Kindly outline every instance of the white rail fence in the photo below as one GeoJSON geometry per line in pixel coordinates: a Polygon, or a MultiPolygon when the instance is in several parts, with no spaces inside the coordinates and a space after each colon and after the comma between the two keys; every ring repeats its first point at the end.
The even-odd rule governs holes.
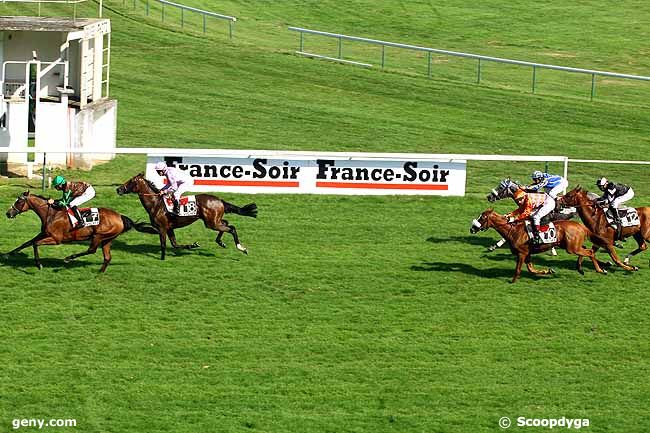
{"type": "Polygon", "coordinates": [[[305,160],[317,156],[337,160],[357,161],[362,160],[407,160],[415,157],[419,160],[425,160],[446,162],[465,161],[533,162],[548,163],[560,163],[563,167],[562,171],[565,178],[570,179],[569,165],[582,163],[604,165],[609,164],[636,165],[650,165],[650,161],[632,160],[609,160],[575,159],[566,156],[548,155],[532,155],[528,156],[512,155],[460,154],[425,154],[391,153],[335,152],[285,151],[245,150],[215,149],[146,148],[117,148],[111,151],[90,149],[67,151],[53,151],[34,147],[21,149],[0,149],[0,155],[11,153],[23,153],[36,155],[38,162],[28,163],[28,173],[32,173],[40,165],[43,189],[46,188],[48,154],[56,154],[67,153],[79,155],[90,155],[94,154],[111,155],[117,154],[124,155],[146,155],[150,157],[210,157],[233,158],[256,158],[305,160]]]}
{"type": "Polygon", "coordinates": [[[612,72],[561,66],[502,58],[481,55],[398,43],[327,32],[297,27],[288,27],[288,30],[298,32],[300,36],[299,49],[296,53],[303,56],[319,58],[340,62],[353,64],[365,67],[372,67],[372,64],[343,59],[343,40],[367,43],[381,46],[381,57],[380,62],[381,68],[385,68],[386,54],[385,48],[390,47],[424,52],[428,53],[427,60],[427,75],[430,79],[432,75],[432,53],[477,60],[476,84],[480,84],[482,76],[482,62],[494,62],[532,68],[531,91],[535,94],[537,82],[537,69],[546,69],[580,74],[591,75],[591,87],[590,100],[594,99],[596,88],[596,76],[631,80],[650,81],[650,77],[612,72]],[[304,34],[315,35],[337,39],[337,57],[332,57],[306,52],[304,45],[304,34]]]}

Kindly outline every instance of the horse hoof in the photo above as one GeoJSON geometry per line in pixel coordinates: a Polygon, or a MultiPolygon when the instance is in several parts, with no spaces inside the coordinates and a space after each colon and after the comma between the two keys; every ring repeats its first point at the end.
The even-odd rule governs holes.
{"type": "Polygon", "coordinates": [[[553,268],[549,268],[548,271],[549,274],[555,274],[556,272],[553,268]]]}
{"type": "Polygon", "coordinates": [[[496,248],[495,246],[491,246],[487,248],[487,251],[489,252],[493,252],[497,249],[496,248]]]}
{"type": "Polygon", "coordinates": [[[639,269],[639,267],[635,266],[632,267],[634,271],[638,271],[639,269]]]}
{"type": "Polygon", "coordinates": [[[220,246],[222,248],[226,248],[226,244],[220,241],[216,242],[218,246],[220,246]]]}
{"type": "Polygon", "coordinates": [[[244,253],[244,254],[248,254],[247,249],[240,244],[237,244],[236,246],[238,250],[244,253]]]}
{"type": "Polygon", "coordinates": [[[191,246],[191,248],[199,248],[200,246],[201,245],[197,242],[194,242],[191,246]]]}
{"type": "Polygon", "coordinates": [[[43,265],[39,263],[39,264],[36,265],[36,266],[38,270],[42,270],[43,269],[43,265]]]}
{"type": "Polygon", "coordinates": [[[601,272],[605,275],[609,274],[608,273],[608,271],[604,269],[603,268],[603,272],[601,272]]]}
{"type": "Polygon", "coordinates": [[[623,262],[624,264],[629,265],[630,261],[629,257],[626,257],[623,262]]]}
{"type": "Polygon", "coordinates": [[[578,270],[579,273],[584,276],[585,274],[584,270],[580,269],[582,270],[578,270]]]}

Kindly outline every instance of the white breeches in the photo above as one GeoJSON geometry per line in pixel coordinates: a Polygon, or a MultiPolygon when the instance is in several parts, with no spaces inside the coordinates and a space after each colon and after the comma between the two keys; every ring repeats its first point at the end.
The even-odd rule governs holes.
{"type": "Polygon", "coordinates": [[[634,191],[630,187],[627,193],[626,193],[622,196],[615,198],[611,203],[611,207],[618,209],[624,202],[628,201],[634,197],[634,191]]]}
{"type": "Polygon", "coordinates": [[[184,183],[178,183],[178,187],[177,189],[173,191],[174,198],[178,201],[181,198],[182,194],[186,192],[191,186],[191,185],[192,184],[183,182],[184,183]]]}
{"type": "Polygon", "coordinates": [[[562,192],[567,189],[568,185],[568,181],[566,179],[562,179],[562,181],[556,186],[549,191],[548,194],[551,198],[556,199],[558,194],[562,192]]]}
{"type": "Polygon", "coordinates": [[[533,212],[532,217],[533,221],[535,225],[539,226],[542,218],[547,215],[554,210],[555,206],[555,201],[551,197],[547,197],[543,205],[533,212]]]}
{"type": "Polygon", "coordinates": [[[95,191],[93,187],[89,186],[81,196],[75,198],[70,202],[69,206],[72,207],[79,206],[95,197],[95,191]]]}

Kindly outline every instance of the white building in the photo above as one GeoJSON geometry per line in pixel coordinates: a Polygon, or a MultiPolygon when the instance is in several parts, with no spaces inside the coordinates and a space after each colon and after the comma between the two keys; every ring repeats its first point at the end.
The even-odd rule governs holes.
{"type": "MultiPolygon", "coordinates": [[[[27,165],[28,155],[24,153],[2,153],[3,149],[26,149],[29,143],[40,149],[63,151],[67,153],[47,153],[47,165],[87,168],[95,163],[112,159],[116,141],[117,100],[109,99],[110,23],[109,19],[81,18],[21,17],[0,17],[0,63],[2,67],[0,78],[0,160],[5,169],[18,172],[27,165]],[[81,155],[73,152],[77,149],[107,150],[106,154],[81,155]]],[[[37,164],[43,161],[43,153],[33,156],[37,164]]]]}

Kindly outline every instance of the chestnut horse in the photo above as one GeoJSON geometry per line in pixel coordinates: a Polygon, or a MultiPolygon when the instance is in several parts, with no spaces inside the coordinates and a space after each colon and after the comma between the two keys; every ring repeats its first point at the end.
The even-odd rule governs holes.
{"type": "Polygon", "coordinates": [[[603,242],[595,242],[592,248],[594,253],[600,248],[605,248],[611,257],[617,265],[629,271],[633,271],[638,270],[638,267],[628,265],[631,257],[643,251],[648,248],[646,241],[650,241],[650,207],[640,207],[636,208],[639,217],[640,225],[632,227],[623,227],[621,231],[621,238],[624,239],[632,235],[638,244],[638,248],[628,254],[623,262],[619,259],[614,245],[617,239],[618,231],[609,225],[604,211],[589,197],[589,193],[579,186],[569,192],[560,199],[564,204],[576,207],[583,222],[592,232],[599,235],[603,242]]]}
{"type": "Polygon", "coordinates": [[[41,232],[30,240],[24,243],[7,254],[14,254],[29,246],[33,246],[35,263],[38,269],[42,269],[38,249],[39,245],[53,245],[77,241],[91,240],[90,245],[87,251],[71,255],[65,258],[63,262],[67,263],[76,258],[94,253],[101,244],[104,260],[100,271],[104,273],[111,260],[111,244],[116,237],[132,228],[140,232],[154,234],[158,233],[154,228],[144,223],[136,223],[127,217],[107,208],[99,208],[100,223],[95,226],[88,226],[74,230],[68,216],[67,210],[54,208],[50,200],[44,197],[32,194],[28,190],[16,199],[14,203],[6,213],[7,218],[14,218],[21,213],[32,210],[38,215],[41,221],[41,232]]]}
{"type": "MultiPolygon", "coordinates": [[[[581,257],[590,257],[597,272],[606,273],[595,258],[593,251],[586,249],[582,244],[593,234],[583,225],[573,221],[558,221],[554,223],[557,231],[557,242],[532,246],[524,223],[508,223],[506,217],[499,214],[492,209],[488,209],[481,214],[478,219],[474,220],[470,229],[471,234],[493,228],[508,242],[511,252],[518,257],[515,272],[511,282],[515,283],[520,276],[523,263],[525,262],[529,271],[536,275],[544,275],[554,273],[552,269],[540,271],[536,269],[532,263],[532,254],[541,253],[555,247],[561,247],[571,254],[575,254],[581,257]]],[[[577,263],[577,270],[584,275],[581,259],[577,263]]]]}
{"type": "Polygon", "coordinates": [[[159,195],[160,190],[140,173],[117,188],[117,193],[121,195],[132,193],[138,194],[140,201],[149,215],[151,223],[159,232],[161,251],[161,260],[165,260],[166,244],[166,239],[168,235],[173,248],[190,249],[198,247],[198,243],[187,245],[181,245],[177,244],[174,232],[174,228],[181,228],[191,224],[200,219],[204,222],[205,226],[219,232],[215,240],[218,245],[225,249],[226,245],[221,240],[224,232],[228,232],[233,236],[237,249],[247,254],[247,250],[240,243],[236,229],[221,217],[226,213],[232,213],[255,218],[257,214],[257,207],[253,202],[240,208],[211,195],[205,194],[196,195],[196,200],[198,211],[196,216],[182,216],[172,215],[167,212],[163,200],[159,195]]]}

